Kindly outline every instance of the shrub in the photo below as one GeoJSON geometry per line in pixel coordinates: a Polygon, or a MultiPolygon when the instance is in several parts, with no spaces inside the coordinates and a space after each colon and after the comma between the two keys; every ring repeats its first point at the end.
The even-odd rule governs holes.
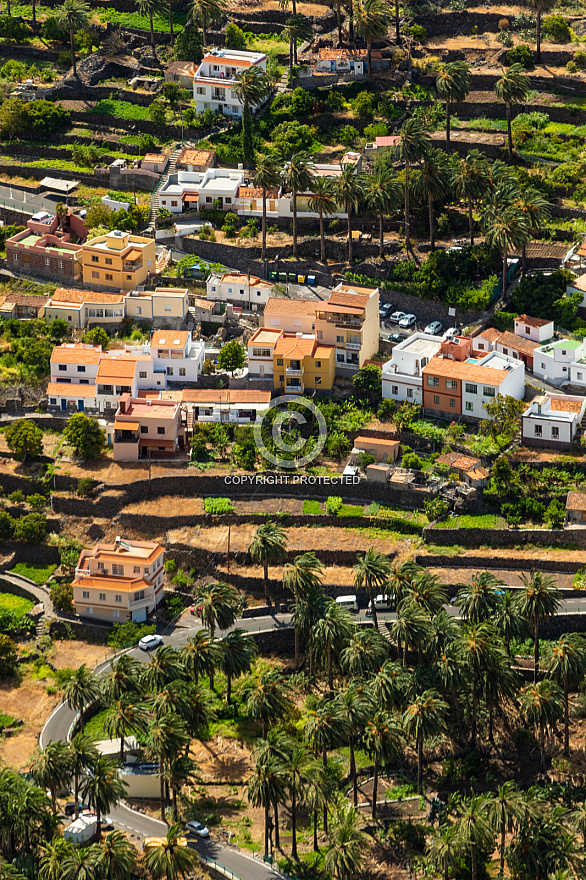
{"type": "Polygon", "coordinates": [[[60,611],[66,613],[75,613],[75,608],[73,601],[73,588],[71,584],[58,583],[53,582],[50,589],[50,599],[54,606],[60,611]]]}
{"type": "Polygon", "coordinates": [[[25,499],[24,493],[20,490],[16,490],[8,495],[8,499],[13,503],[18,504],[23,503],[25,499]]]}
{"type": "Polygon", "coordinates": [[[328,496],[326,503],[326,510],[327,514],[331,515],[335,515],[338,511],[342,505],[342,498],[339,496],[328,496]]]}
{"type": "Polygon", "coordinates": [[[46,536],[47,532],[47,519],[43,514],[37,512],[26,515],[15,521],[14,530],[14,536],[16,539],[23,540],[27,543],[32,544],[38,544],[42,542],[46,536]]]}
{"type": "Polygon", "coordinates": [[[422,26],[417,24],[413,24],[408,30],[411,36],[415,42],[420,43],[425,43],[427,39],[427,33],[426,28],[422,26]]]}
{"type": "Polygon", "coordinates": [[[247,45],[245,32],[233,22],[229,22],[226,26],[225,36],[226,38],[225,44],[227,48],[245,50],[247,45]]]}
{"type": "Polygon", "coordinates": [[[393,399],[385,399],[380,402],[377,412],[377,418],[381,421],[386,421],[392,418],[395,413],[397,408],[396,403],[393,399]]]}
{"type": "Polygon", "coordinates": [[[230,513],[234,511],[234,507],[232,502],[229,498],[221,497],[209,497],[204,499],[204,512],[216,515],[230,513]]]}
{"type": "Polygon", "coordinates": [[[318,515],[322,513],[321,503],[317,501],[309,499],[305,499],[303,503],[303,514],[314,515],[318,515]]]}
{"type": "Polygon", "coordinates": [[[156,629],[155,625],[140,625],[132,621],[127,621],[123,623],[115,624],[111,633],[108,638],[107,643],[110,647],[121,648],[131,644],[136,644],[143,636],[155,633],[156,629]]]}
{"type": "Polygon", "coordinates": [[[421,470],[423,466],[422,459],[415,453],[409,453],[404,455],[402,459],[402,465],[406,468],[417,470],[421,470]]]}
{"type": "Polygon", "coordinates": [[[374,115],[377,105],[377,101],[376,97],[373,93],[366,91],[362,91],[350,103],[354,114],[359,117],[364,118],[368,118],[374,115]]]}
{"type": "Polygon", "coordinates": [[[47,497],[39,493],[35,493],[26,497],[26,501],[33,509],[41,511],[47,504],[47,497]]]}
{"type": "Polygon", "coordinates": [[[43,435],[42,430],[35,425],[33,421],[23,419],[12,423],[8,426],[5,432],[6,441],[9,447],[18,461],[23,461],[30,457],[34,457],[41,454],[43,449],[43,435]]]}
{"type": "Polygon", "coordinates": [[[4,510],[0,510],[0,541],[6,540],[13,536],[15,520],[4,510]]]}
{"type": "Polygon", "coordinates": [[[509,65],[519,63],[526,68],[529,68],[533,66],[533,54],[529,46],[525,44],[521,44],[507,51],[506,58],[509,65]]]}
{"type": "Polygon", "coordinates": [[[569,60],[566,65],[566,70],[571,73],[577,73],[578,69],[578,67],[574,60],[569,60]]]}
{"type": "Polygon", "coordinates": [[[94,482],[92,478],[86,477],[78,480],[76,491],[78,495],[84,497],[90,497],[93,493],[93,488],[94,482]]]}
{"type": "Polygon", "coordinates": [[[578,49],[574,54],[573,60],[576,65],[578,69],[582,70],[586,69],[586,51],[582,49],[578,49]]]}
{"type": "Polygon", "coordinates": [[[69,418],[65,426],[63,433],[65,438],[74,448],[76,453],[86,459],[93,459],[99,457],[105,443],[105,435],[99,426],[98,422],[83,413],[76,413],[69,418]]]}
{"type": "Polygon", "coordinates": [[[177,569],[177,564],[176,560],[172,559],[168,559],[164,564],[164,568],[167,573],[174,573],[177,569]]]}
{"type": "Polygon", "coordinates": [[[381,122],[379,123],[372,123],[364,128],[364,135],[367,141],[375,141],[376,137],[382,137],[388,135],[388,127],[386,123],[381,122]]]}
{"type": "Polygon", "coordinates": [[[556,14],[546,17],[541,25],[541,29],[543,38],[556,42],[562,42],[567,43],[571,42],[571,33],[569,25],[567,21],[562,15],[556,14]]]}
{"type": "Polygon", "coordinates": [[[354,505],[342,504],[339,508],[337,512],[338,518],[350,518],[361,517],[364,515],[364,511],[362,505],[354,505]]]}
{"type": "Polygon", "coordinates": [[[17,658],[18,654],[16,645],[10,637],[0,633],[0,678],[4,679],[14,675],[17,667],[17,658]]]}

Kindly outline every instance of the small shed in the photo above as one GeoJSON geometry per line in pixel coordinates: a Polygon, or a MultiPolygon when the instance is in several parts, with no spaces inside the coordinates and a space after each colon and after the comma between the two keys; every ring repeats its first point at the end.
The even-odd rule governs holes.
{"type": "Polygon", "coordinates": [[[395,462],[399,454],[400,442],[397,440],[390,440],[364,436],[357,436],[354,442],[354,451],[372,455],[374,456],[377,462],[395,462]]]}

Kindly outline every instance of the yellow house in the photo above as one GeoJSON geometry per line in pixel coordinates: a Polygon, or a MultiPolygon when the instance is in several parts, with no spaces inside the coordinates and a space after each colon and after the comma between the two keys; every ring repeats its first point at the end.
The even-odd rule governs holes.
{"type": "Polygon", "coordinates": [[[145,320],[168,319],[172,318],[185,319],[188,313],[189,304],[188,289],[170,288],[157,288],[153,291],[132,291],[126,295],[126,316],[134,320],[145,320]]]}
{"type": "Polygon", "coordinates": [[[84,283],[122,290],[134,290],[140,285],[145,284],[150,276],[156,274],[156,261],[155,240],[116,230],[87,241],[83,244],[79,255],[81,260],[84,283]]]}
{"type": "Polygon", "coordinates": [[[302,393],[306,390],[331,390],[335,376],[335,347],[322,344],[313,337],[301,334],[283,334],[276,340],[273,351],[273,365],[274,387],[280,389],[282,393],[302,393]]]}
{"type": "Polygon", "coordinates": [[[326,302],[316,303],[315,333],[318,340],[326,344],[336,346],[336,370],[338,374],[350,376],[379,350],[379,290],[340,284],[332,292],[326,302]]]}

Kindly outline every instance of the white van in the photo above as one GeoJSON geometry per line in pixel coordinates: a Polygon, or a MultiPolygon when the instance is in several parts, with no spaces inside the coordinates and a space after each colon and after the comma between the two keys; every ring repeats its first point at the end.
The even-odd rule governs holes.
{"type": "MultiPolygon", "coordinates": [[[[390,600],[382,594],[380,594],[375,597],[374,604],[377,611],[392,611],[392,604],[390,600]]],[[[372,602],[369,602],[367,612],[366,611],[367,616],[372,616],[372,602]]]]}
{"type": "Polygon", "coordinates": [[[358,613],[358,606],[357,602],[356,595],[346,595],[335,598],[336,603],[342,607],[348,609],[352,613],[358,613]]]}

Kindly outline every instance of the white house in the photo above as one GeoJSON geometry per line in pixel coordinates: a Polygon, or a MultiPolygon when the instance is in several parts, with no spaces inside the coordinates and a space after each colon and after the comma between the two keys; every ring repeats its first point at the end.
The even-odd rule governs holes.
{"type": "Polygon", "coordinates": [[[195,390],[185,389],[182,398],[185,408],[193,413],[193,422],[201,422],[241,424],[247,424],[254,423],[258,413],[268,409],[271,398],[271,392],[259,390],[195,390]]]}
{"type": "Polygon", "coordinates": [[[225,273],[221,275],[212,274],[207,280],[207,299],[242,305],[245,310],[250,311],[263,310],[272,294],[273,288],[272,284],[253,275],[241,273],[225,273]]]}
{"type": "Polygon", "coordinates": [[[272,381],[274,373],[274,362],[273,358],[275,346],[277,342],[283,335],[284,331],[273,327],[273,329],[261,327],[253,334],[248,343],[248,365],[249,377],[257,379],[267,379],[272,381]]]}
{"type": "Polygon", "coordinates": [[[565,449],[569,448],[575,439],[581,424],[586,408],[586,398],[562,395],[557,395],[547,392],[532,400],[523,415],[522,420],[522,436],[524,445],[565,449]]]}
{"type": "MultiPolygon", "coordinates": [[[[158,376],[165,376],[165,382],[155,382],[151,380],[151,384],[138,384],[139,389],[166,387],[166,381],[174,383],[197,382],[202,369],[205,358],[205,346],[203,342],[193,340],[191,331],[163,330],[155,330],[149,343],[138,346],[125,346],[126,356],[139,357],[141,370],[146,367],[145,361],[151,361],[154,378],[158,376]]],[[[144,379],[150,379],[147,375],[144,379]]]]}
{"type": "Polygon", "coordinates": [[[470,381],[462,381],[462,416],[483,419],[489,418],[483,405],[499,395],[512,397],[518,400],[523,400],[525,389],[525,367],[522,361],[514,359],[497,352],[491,352],[476,365],[474,374],[470,376],[470,381]]]}
{"type": "MultiPolygon", "coordinates": [[[[533,355],[533,371],[535,376],[554,385],[560,385],[571,382],[571,367],[585,357],[585,345],[584,341],[561,339],[536,348],[533,355]]],[[[582,375],[582,370],[578,367],[576,371],[575,380],[578,374],[582,375]]],[[[572,384],[585,384],[582,379],[572,384]]]]}
{"type": "Polygon", "coordinates": [[[93,410],[95,406],[97,374],[102,354],[102,346],[94,346],[80,343],[57,345],[53,350],[50,363],[51,377],[47,390],[48,402],[50,407],[59,409],[63,412],[93,410]]]}
{"type": "Polygon", "coordinates": [[[525,315],[521,315],[514,319],[514,333],[523,338],[542,344],[552,339],[554,335],[554,324],[553,320],[540,319],[525,315]]]}
{"type": "Polygon", "coordinates": [[[442,337],[429,335],[421,333],[415,333],[393,348],[391,360],[384,364],[382,370],[382,396],[399,402],[408,401],[422,405],[422,370],[429,360],[436,355],[440,348],[442,337]]]}
{"type": "Polygon", "coordinates": [[[193,95],[197,114],[209,108],[215,112],[241,117],[242,113],[242,105],[233,88],[236,76],[252,66],[257,66],[265,73],[267,59],[265,53],[213,48],[207,52],[195,73],[193,79],[193,95]]]}
{"type": "MultiPolygon", "coordinates": [[[[572,295],[578,292],[581,293],[583,297],[581,305],[583,308],[586,304],[586,274],[582,274],[566,285],[566,292],[568,295],[572,295]]],[[[584,243],[578,252],[582,251],[581,257],[584,251],[584,243]]]]}

